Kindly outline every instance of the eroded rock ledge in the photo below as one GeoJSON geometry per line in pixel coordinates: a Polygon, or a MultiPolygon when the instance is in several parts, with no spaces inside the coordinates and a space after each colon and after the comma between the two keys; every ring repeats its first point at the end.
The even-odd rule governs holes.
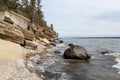
{"type": "Polygon", "coordinates": [[[0,14],[0,66],[0,80],[42,80],[39,76],[34,73],[29,72],[29,71],[26,67],[26,63],[29,59],[31,56],[35,56],[36,54],[42,57],[45,57],[47,52],[47,48],[50,47],[52,47],[51,42],[54,42],[57,38],[56,32],[52,29],[49,27],[44,27],[34,24],[30,23],[29,19],[26,19],[25,17],[13,12],[3,12],[2,15],[2,19],[0,14]],[[12,17],[10,16],[7,15],[12,15],[12,17]],[[25,25],[24,23],[25,21],[25,25]],[[20,21],[21,20],[23,21],[20,21]],[[19,22],[16,22],[17,21],[19,22]]]}

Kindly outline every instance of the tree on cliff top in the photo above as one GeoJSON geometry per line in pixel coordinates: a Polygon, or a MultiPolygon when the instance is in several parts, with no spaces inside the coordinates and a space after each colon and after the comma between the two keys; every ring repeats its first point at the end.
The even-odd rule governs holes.
{"type": "Polygon", "coordinates": [[[20,14],[25,16],[30,19],[32,23],[35,23],[44,27],[47,27],[47,24],[45,20],[44,19],[43,12],[41,10],[41,6],[42,8],[41,4],[41,0],[0,0],[0,10],[11,10],[16,12],[20,14]]]}

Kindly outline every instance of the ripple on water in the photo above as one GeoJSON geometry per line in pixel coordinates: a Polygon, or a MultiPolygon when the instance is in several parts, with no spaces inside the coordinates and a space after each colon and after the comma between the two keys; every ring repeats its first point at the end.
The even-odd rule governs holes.
{"type": "MultiPolygon", "coordinates": [[[[62,56],[63,53],[57,54],[51,53],[51,56],[50,56],[46,58],[41,61],[42,63],[38,66],[42,66],[43,69],[44,67],[44,72],[42,72],[42,76],[46,79],[44,80],[120,80],[120,76],[117,72],[115,68],[117,68],[120,74],[120,59],[119,57],[120,55],[115,53],[110,55],[114,56],[117,63],[115,65],[114,59],[110,56],[99,54],[96,52],[101,48],[106,47],[108,48],[109,46],[111,51],[111,49],[116,49],[114,51],[118,50],[119,51],[116,47],[117,46],[110,43],[112,43],[111,41],[114,43],[114,40],[94,40],[94,42],[92,39],[88,40],[81,40],[77,39],[77,41],[75,40],[73,41],[72,39],[70,43],[77,42],[77,44],[84,45],[84,46],[89,52],[93,53],[91,58],[90,61],[88,61],[74,60],[63,59],[62,56]],[[104,42],[105,44],[102,43],[104,42]],[[114,46],[115,48],[113,48],[114,46]],[[113,69],[112,67],[113,65],[113,69]]],[[[68,47],[61,45],[56,47],[61,50],[62,51],[63,51],[68,47]]],[[[120,40],[117,40],[116,44],[119,43],[120,40]]],[[[118,45],[117,47],[119,47],[118,45]]]]}

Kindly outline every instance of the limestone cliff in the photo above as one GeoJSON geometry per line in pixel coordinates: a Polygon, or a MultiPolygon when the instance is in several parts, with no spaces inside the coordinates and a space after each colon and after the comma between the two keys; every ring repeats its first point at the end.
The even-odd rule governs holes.
{"type": "Polygon", "coordinates": [[[33,41],[36,40],[40,40],[44,38],[45,38],[49,41],[55,41],[57,38],[56,32],[52,29],[49,27],[43,27],[39,25],[35,24],[29,22],[29,19],[25,18],[25,17],[14,12],[10,13],[12,12],[4,11],[6,12],[1,12],[0,15],[1,13],[0,18],[0,38],[3,39],[7,40],[20,44],[24,45],[26,39],[27,40],[33,41]],[[12,18],[11,16],[12,14],[12,18]],[[27,24],[29,25],[26,25],[27,24]]]}
{"type": "Polygon", "coordinates": [[[33,73],[30,73],[26,68],[26,64],[29,59],[31,56],[35,56],[36,54],[42,57],[42,56],[46,56],[47,47],[45,46],[56,40],[57,38],[56,32],[52,29],[48,27],[44,27],[28,22],[30,21],[26,21],[25,22],[26,18],[24,20],[24,16],[20,15],[16,13],[12,13],[6,12],[8,13],[4,15],[4,13],[0,14],[0,61],[1,59],[0,64],[0,80],[43,80],[40,77],[33,73]],[[27,25],[25,27],[25,24],[29,24],[27,25]],[[12,16],[12,17],[10,16],[11,14],[12,16]],[[22,25],[23,23],[24,25],[24,26],[22,25]],[[15,22],[16,21],[18,22],[15,22]]]}

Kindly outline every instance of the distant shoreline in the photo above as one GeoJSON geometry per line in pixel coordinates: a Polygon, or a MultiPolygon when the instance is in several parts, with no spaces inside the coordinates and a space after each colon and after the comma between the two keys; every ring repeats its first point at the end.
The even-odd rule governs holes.
{"type": "Polygon", "coordinates": [[[61,37],[63,40],[63,38],[66,39],[120,39],[120,37],[61,37]]]}

